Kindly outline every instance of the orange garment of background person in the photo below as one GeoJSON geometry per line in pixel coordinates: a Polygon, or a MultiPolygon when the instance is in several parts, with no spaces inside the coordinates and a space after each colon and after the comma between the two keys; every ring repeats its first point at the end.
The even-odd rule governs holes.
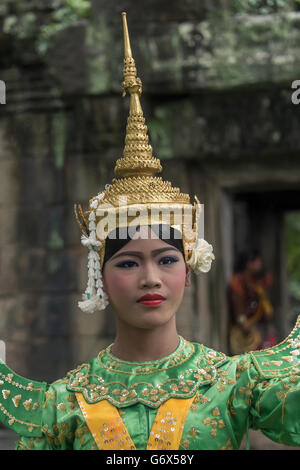
{"type": "Polygon", "coordinates": [[[233,274],[230,281],[230,288],[231,302],[233,313],[230,335],[230,345],[233,354],[237,354],[251,350],[263,349],[274,346],[276,343],[275,335],[270,330],[270,321],[273,316],[273,308],[268,297],[267,290],[273,283],[273,276],[271,272],[261,278],[255,275],[251,275],[247,270],[233,274]]]}

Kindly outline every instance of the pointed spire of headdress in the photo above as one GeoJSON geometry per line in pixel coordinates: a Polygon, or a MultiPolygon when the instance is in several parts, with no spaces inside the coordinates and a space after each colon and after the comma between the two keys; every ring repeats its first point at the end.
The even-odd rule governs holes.
{"type": "Polygon", "coordinates": [[[156,173],[160,173],[162,169],[159,159],[152,157],[152,148],[148,143],[147,127],[145,124],[145,120],[140,102],[140,98],[142,91],[142,85],[141,81],[137,76],[137,72],[134,59],[133,60],[131,49],[126,17],[126,13],[122,12],[124,35],[124,80],[122,84],[124,97],[127,91],[130,95],[130,108],[126,131],[125,144],[123,153],[123,157],[117,160],[114,172],[116,175],[125,177],[140,176],[152,176],[156,173]]]}

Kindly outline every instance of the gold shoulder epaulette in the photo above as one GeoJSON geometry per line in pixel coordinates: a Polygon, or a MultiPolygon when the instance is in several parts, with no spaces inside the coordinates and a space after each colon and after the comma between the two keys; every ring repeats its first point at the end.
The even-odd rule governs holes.
{"type": "Polygon", "coordinates": [[[259,351],[255,351],[250,353],[255,365],[262,376],[267,378],[278,377],[282,377],[295,374],[300,374],[300,314],[295,325],[295,326],[289,336],[283,341],[277,345],[271,348],[259,351]]]}
{"type": "Polygon", "coordinates": [[[42,406],[44,401],[47,384],[44,382],[31,381],[16,374],[4,363],[0,359],[0,421],[5,425],[20,435],[37,437],[42,435],[42,406]]]}

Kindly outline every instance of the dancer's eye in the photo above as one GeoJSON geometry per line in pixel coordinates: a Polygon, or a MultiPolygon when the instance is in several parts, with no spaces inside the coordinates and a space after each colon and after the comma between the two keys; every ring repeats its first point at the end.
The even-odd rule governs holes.
{"type": "Polygon", "coordinates": [[[132,268],[138,266],[138,263],[136,261],[128,260],[124,260],[126,261],[119,262],[116,266],[120,268],[127,269],[132,268]]]}
{"type": "Polygon", "coordinates": [[[161,265],[170,265],[175,263],[179,261],[179,259],[175,256],[162,256],[164,257],[160,258],[159,263],[161,265]]]}

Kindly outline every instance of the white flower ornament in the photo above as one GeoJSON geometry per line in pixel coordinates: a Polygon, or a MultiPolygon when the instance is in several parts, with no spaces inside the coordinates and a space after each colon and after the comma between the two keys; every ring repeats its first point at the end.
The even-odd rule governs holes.
{"type": "MultiPolygon", "coordinates": [[[[88,283],[82,301],[78,302],[78,305],[81,310],[87,313],[94,313],[95,311],[104,310],[108,304],[108,298],[102,288],[103,287],[101,270],[99,253],[98,253],[97,249],[101,248],[102,244],[99,240],[96,239],[96,216],[94,211],[91,211],[89,215],[89,237],[82,235],[81,239],[81,243],[89,249],[88,260],[88,283]]],[[[89,204],[92,209],[97,209],[99,201],[104,197],[104,193],[101,194],[89,204]]]]}
{"type": "Polygon", "coordinates": [[[198,239],[192,251],[192,254],[190,258],[187,263],[192,269],[196,274],[204,273],[208,272],[211,268],[211,264],[215,257],[213,253],[213,247],[207,242],[203,239],[198,239]]]}

